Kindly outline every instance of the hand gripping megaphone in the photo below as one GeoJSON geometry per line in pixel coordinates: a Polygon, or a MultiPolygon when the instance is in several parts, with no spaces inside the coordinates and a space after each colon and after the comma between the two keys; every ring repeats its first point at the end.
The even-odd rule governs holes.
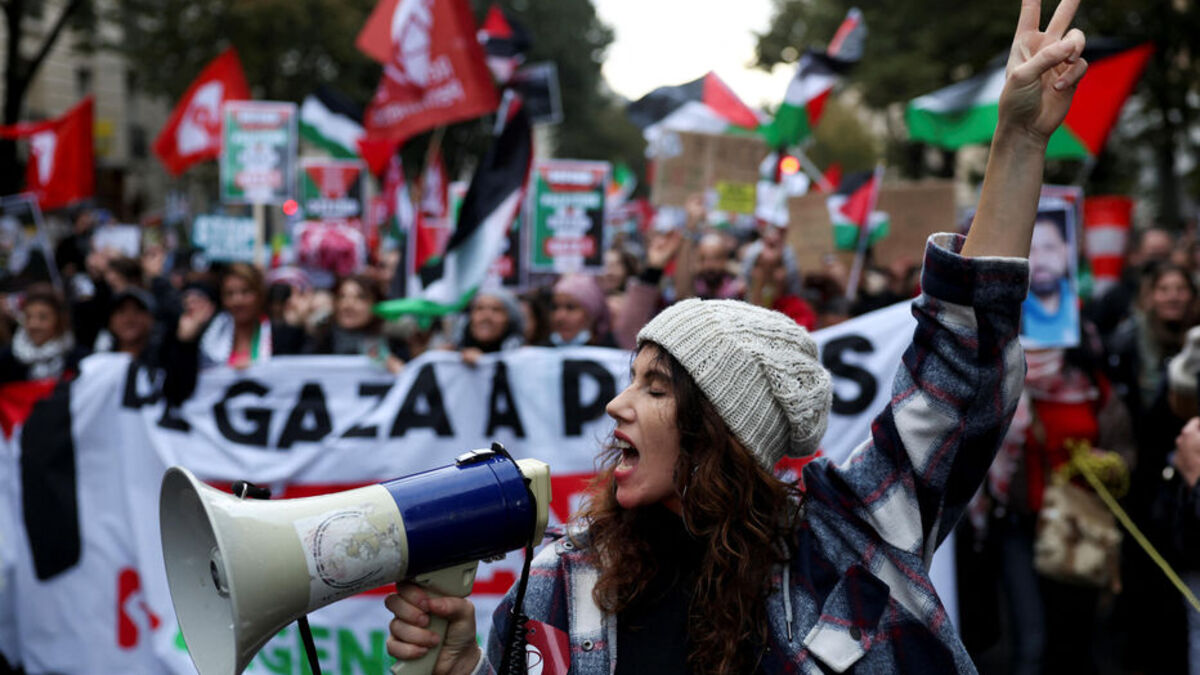
{"type": "MultiPolygon", "coordinates": [[[[413,580],[436,594],[465,596],[470,593],[478,563],[540,540],[547,524],[550,495],[549,466],[534,459],[513,460],[501,447],[464,453],[451,465],[362,488],[315,497],[285,500],[242,500],[202,483],[184,468],[173,467],[164,475],[160,496],[160,521],[167,576],[178,623],[199,675],[239,675],[270,637],[305,614],[343,598],[396,581],[413,580]]],[[[438,653],[432,648],[422,659],[395,664],[393,673],[430,673],[438,653]]],[[[435,618],[431,629],[445,633],[445,620],[435,618]]]]}

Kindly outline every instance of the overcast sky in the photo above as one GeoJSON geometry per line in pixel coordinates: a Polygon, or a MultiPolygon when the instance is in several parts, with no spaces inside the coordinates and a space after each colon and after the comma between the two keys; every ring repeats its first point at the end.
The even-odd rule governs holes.
{"type": "Polygon", "coordinates": [[[750,66],[754,58],[755,38],[752,31],[765,32],[770,19],[771,0],[592,0],[600,18],[615,31],[615,40],[609,47],[603,73],[611,87],[618,93],[634,100],[658,86],[681,84],[713,70],[750,106],[759,107],[765,102],[776,104],[781,100],[794,69],[792,65],[779,66],[770,74],[750,66]]]}

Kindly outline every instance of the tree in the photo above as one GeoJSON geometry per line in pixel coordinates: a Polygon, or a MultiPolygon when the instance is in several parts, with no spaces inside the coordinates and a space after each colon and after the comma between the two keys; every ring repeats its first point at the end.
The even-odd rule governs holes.
{"type": "MultiPolygon", "coordinates": [[[[1181,155],[1194,160],[1196,155],[1194,102],[1190,108],[1187,101],[1200,95],[1200,66],[1191,43],[1200,29],[1200,4],[1193,2],[1114,0],[1091,0],[1080,7],[1076,23],[1090,35],[1120,38],[1134,44],[1152,40],[1159,48],[1126,111],[1140,116],[1137,123],[1120,125],[1091,170],[1095,189],[1119,189],[1130,184],[1141,162],[1139,148],[1153,148],[1152,167],[1156,180],[1150,182],[1160,221],[1170,225],[1180,224],[1181,179],[1196,184],[1200,175],[1193,167],[1187,177],[1176,174],[1181,155]]],[[[1016,3],[965,3],[948,0],[870,0],[859,3],[870,32],[863,60],[850,78],[862,93],[864,105],[880,110],[974,75],[995,58],[1006,53],[1018,8],[1016,3]]],[[[844,5],[823,0],[775,0],[775,12],[769,29],[758,37],[757,64],[766,68],[795,57],[801,47],[825,45],[845,13],[844,5]]],[[[921,148],[904,147],[904,131],[892,130],[890,156],[916,158],[912,172],[925,172],[921,148]]],[[[1049,167],[1048,176],[1070,181],[1088,173],[1075,163],[1049,167]]],[[[1047,19],[1057,3],[1046,2],[1042,8],[1047,19]]]]}
{"type": "MultiPolygon", "coordinates": [[[[86,48],[93,46],[86,41],[92,31],[85,30],[94,23],[91,0],[68,0],[59,7],[51,8],[47,2],[36,0],[6,0],[0,4],[4,17],[4,42],[5,46],[4,73],[3,124],[10,125],[21,121],[29,88],[42,65],[67,28],[79,28],[80,46],[86,48]],[[34,22],[50,26],[40,34],[31,29],[34,22]],[[23,48],[33,44],[33,49],[23,48]]],[[[19,189],[23,181],[15,142],[11,140],[0,140],[0,194],[11,194],[19,189]]]]}

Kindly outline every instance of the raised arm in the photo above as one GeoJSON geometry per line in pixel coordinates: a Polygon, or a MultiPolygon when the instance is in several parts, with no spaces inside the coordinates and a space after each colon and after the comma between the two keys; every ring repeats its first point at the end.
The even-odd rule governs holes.
{"type": "Polygon", "coordinates": [[[1081,56],[1085,41],[1080,29],[1068,29],[1080,0],[1061,0],[1045,31],[1040,31],[1040,0],[1023,0],[1017,27],[1006,69],[1006,79],[999,103],[998,119],[976,215],[961,254],[968,256],[998,256],[1027,257],[1043,175],[1045,149],[1050,137],[1065,118],[1076,86],[1086,71],[1086,63],[1081,56]]]}

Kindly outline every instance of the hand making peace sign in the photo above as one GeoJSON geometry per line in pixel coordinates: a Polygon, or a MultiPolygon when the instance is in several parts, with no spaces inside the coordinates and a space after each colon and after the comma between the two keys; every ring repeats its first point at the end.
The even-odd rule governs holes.
{"type": "Polygon", "coordinates": [[[1085,45],[1084,34],[1078,29],[1067,30],[1079,5],[1079,0],[1061,0],[1044,32],[1039,30],[1041,10],[1040,0],[1023,0],[1017,27],[1006,69],[1006,80],[999,104],[1000,124],[1029,134],[1036,140],[1044,144],[1065,118],[1076,86],[1086,71],[1087,65],[1081,55],[1085,45]]]}

